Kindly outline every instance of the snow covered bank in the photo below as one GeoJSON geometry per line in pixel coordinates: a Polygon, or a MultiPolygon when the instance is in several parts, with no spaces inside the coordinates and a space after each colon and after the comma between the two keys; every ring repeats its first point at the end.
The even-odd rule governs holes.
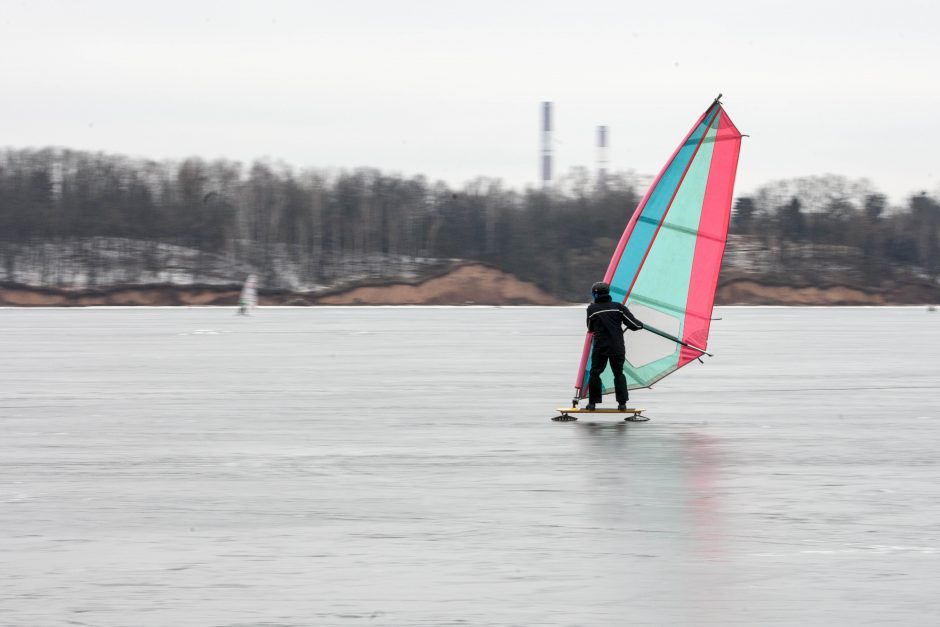
{"type": "MultiPolygon", "coordinates": [[[[260,305],[443,305],[483,304],[498,305],[516,305],[520,304],[551,305],[563,303],[535,285],[483,264],[460,264],[422,279],[361,283],[348,287],[306,292],[281,289],[259,290],[260,305]]],[[[118,286],[96,289],[49,288],[8,283],[0,285],[0,306],[64,306],[129,305],[148,306],[203,305],[236,306],[240,285],[183,285],[165,284],[118,286]]]]}

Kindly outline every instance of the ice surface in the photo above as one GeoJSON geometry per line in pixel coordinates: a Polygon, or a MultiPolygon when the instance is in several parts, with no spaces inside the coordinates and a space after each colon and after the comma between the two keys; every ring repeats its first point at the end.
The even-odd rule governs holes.
{"type": "Polygon", "coordinates": [[[940,315],[920,308],[718,308],[709,348],[718,355],[631,396],[653,420],[629,425],[611,416],[552,423],[553,408],[570,400],[583,338],[581,308],[401,308],[265,308],[243,318],[232,309],[0,309],[0,625],[768,625],[931,624],[940,613],[940,455],[940,315]]]}

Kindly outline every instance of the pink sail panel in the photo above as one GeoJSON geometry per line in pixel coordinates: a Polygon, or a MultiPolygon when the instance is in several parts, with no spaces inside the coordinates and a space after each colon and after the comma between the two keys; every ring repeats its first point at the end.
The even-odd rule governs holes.
{"type": "MultiPolygon", "coordinates": [[[[733,190],[742,136],[725,112],[720,117],[699,226],[699,237],[695,249],[688,295],[686,315],[682,339],[690,345],[706,349],[718,279],[726,243],[730,219],[733,190]]],[[[681,366],[701,356],[699,351],[682,346],[679,364],[681,366]]]]}

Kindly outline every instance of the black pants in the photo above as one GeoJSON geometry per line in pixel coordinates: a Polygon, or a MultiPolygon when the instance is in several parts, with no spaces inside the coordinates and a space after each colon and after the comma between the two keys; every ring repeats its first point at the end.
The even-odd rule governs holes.
{"type": "Polygon", "coordinates": [[[625,359],[625,355],[607,355],[593,351],[591,358],[591,367],[589,381],[589,403],[602,403],[602,389],[601,374],[605,369],[609,360],[614,376],[615,394],[618,404],[625,404],[628,400],[628,391],[626,379],[623,373],[623,368],[625,359]]]}

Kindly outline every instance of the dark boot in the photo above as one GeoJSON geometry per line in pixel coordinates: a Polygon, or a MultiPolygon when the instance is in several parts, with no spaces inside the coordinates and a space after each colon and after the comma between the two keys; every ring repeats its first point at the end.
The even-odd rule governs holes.
{"type": "Polygon", "coordinates": [[[589,402],[585,407],[586,412],[587,411],[595,411],[596,407],[594,402],[589,402]]]}

